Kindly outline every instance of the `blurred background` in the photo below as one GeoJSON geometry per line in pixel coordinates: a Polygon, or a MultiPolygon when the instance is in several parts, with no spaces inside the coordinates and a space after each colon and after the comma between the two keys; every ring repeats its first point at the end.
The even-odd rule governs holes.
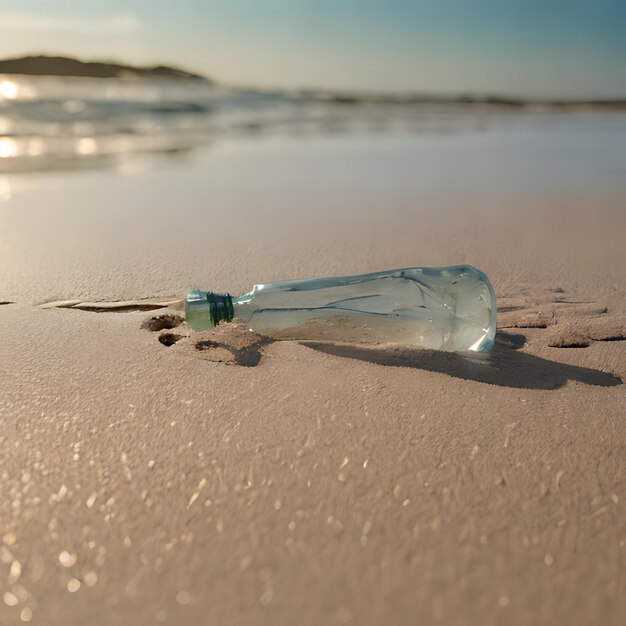
{"type": "MultiPolygon", "coordinates": [[[[444,0],[268,0],[92,1],[78,5],[68,0],[25,0],[0,7],[0,282],[2,299],[36,302],[67,298],[121,299],[177,294],[192,286],[238,291],[259,280],[374,270],[385,266],[471,262],[496,267],[493,257],[482,256],[482,248],[501,242],[503,253],[522,238],[524,224],[538,242],[537,220],[563,220],[540,253],[575,244],[558,234],[567,230],[578,213],[621,212],[626,181],[626,5],[619,0],[444,0]]],[[[527,259],[537,259],[536,250],[527,249],[527,259]]]]}

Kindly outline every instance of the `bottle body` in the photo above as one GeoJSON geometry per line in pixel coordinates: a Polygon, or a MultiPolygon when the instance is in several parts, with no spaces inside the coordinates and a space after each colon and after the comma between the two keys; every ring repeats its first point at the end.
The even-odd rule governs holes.
{"type": "MultiPolygon", "coordinates": [[[[335,341],[361,343],[404,343],[431,349],[454,351],[488,351],[493,345],[496,323],[496,305],[494,292],[486,276],[471,266],[454,266],[443,268],[408,268],[362,275],[276,282],[256,285],[250,293],[232,299],[232,318],[240,320],[256,332],[278,339],[335,341]]],[[[190,304],[190,296],[207,292],[191,292],[187,298],[187,319],[193,330],[200,330],[203,325],[196,299],[190,304]]]]}

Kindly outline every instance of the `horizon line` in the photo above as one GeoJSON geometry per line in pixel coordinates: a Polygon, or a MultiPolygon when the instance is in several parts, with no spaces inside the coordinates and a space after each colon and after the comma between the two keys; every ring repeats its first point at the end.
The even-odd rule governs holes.
{"type": "MultiPolygon", "coordinates": [[[[166,68],[191,74],[186,80],[202,80],[218,85],[240,90],[270,93],[275,92],[301,95],[314,94],[336,96],[335,100],[349,104],[352,98],[354,102],[363,101],[397,103],[409,104],[411,100],[438,102],[476,104],[496,104],[514,106],[522,106],[527,104],[548,105],[586,105],[593,104],[626,106],[626,96],[575,97],[557,98],[545,96],[524,96],[512,92],[478,91],[465,90],[455,91],[417,89],[335,88],[305,85],[295,86],[261,86],[248,83],[229,82],[213,78],[200,71],[187,69],[179,64],[160,61],[145,63],[131,63],[108,57],[92,57],[87,60],[81,56],[68,55],[63,53],[35,52],[0,59],[0,63],[42,58],[72,61],[84,64],[98,64],[118,66],[138,70],[149,70],[159,68],[166,68]]],[[[0,72],[0,76],[16,76],[74,78],[100,78],[78,75],[43,74],[20,72],[0,72]]],[[[119,77],[126,80],[145,80],[145,77],[119,77]]],[[[158,80],[167,80],[167,78],[154,78],[158,80]]]]}

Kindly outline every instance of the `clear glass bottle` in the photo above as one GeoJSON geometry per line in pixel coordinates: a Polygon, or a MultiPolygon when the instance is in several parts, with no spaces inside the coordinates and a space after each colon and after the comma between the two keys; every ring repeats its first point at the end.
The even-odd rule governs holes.
{"type": "Polygon", "coordinates": [[[187,324],[195,331],[210,329],[222,321],[239,320],[256,332],[277,339],[334,341],[361,343],[404,343],[431,349],[451,351],[489,351],[493,345],[496,329],[496,301],[493,289],[486,275],[472,266],[463,265],[439,268],[407,268],[361,275],[275,282],[255,285],[251,292],[238,297],[197,290],[188,293],[185,300],[187,324]]]}

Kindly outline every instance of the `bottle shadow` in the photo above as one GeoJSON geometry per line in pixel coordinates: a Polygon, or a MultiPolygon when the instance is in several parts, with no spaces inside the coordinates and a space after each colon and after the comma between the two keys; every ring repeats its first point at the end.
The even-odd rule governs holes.
{"type": "Polygon", "coordinates": [[[453,377],[511,388],[553,390],[562,387],[570,380],[592,385],[607,387],[617,386],[623,383],[622,379],[614,374],[590,368],[569,365],[517,351],[525,341],[522,336],[499,333],[492,351],[488,353],[455,353],[395,346],[383,349],[341,344],[306,341],[302,345],[326,354],[359,360],[386,366],[411,368],[446,374],[453,377]]]}

